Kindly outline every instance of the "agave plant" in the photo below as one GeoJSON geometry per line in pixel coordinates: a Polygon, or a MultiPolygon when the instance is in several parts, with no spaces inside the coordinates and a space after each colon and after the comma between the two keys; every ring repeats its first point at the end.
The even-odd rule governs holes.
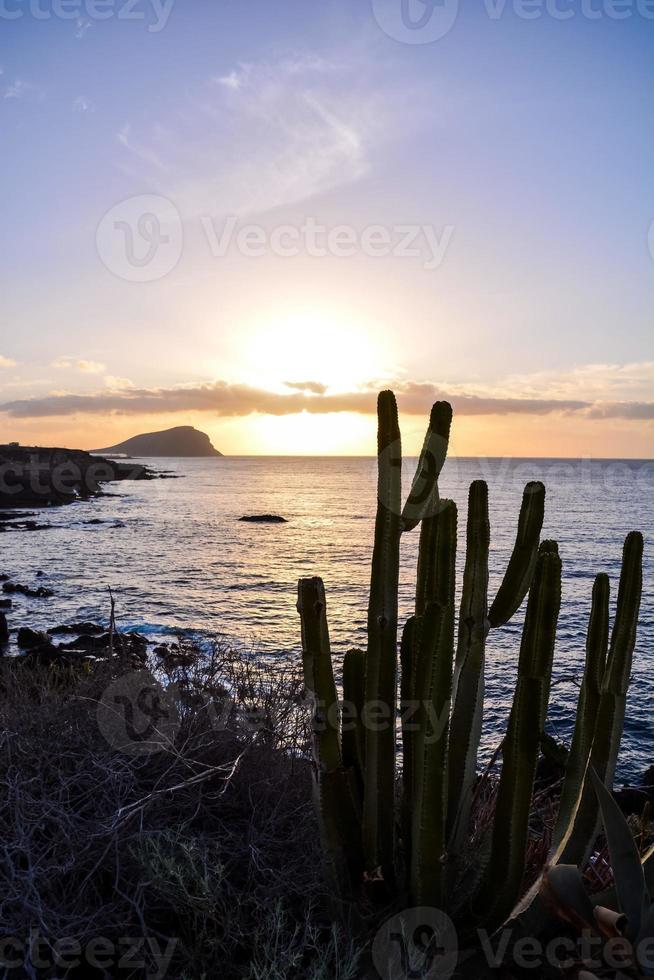
{"type": "MultiPolygon", "coordinates": [[[[561,598],[561,561],[555,541],[539,541],[544,517],[545,487],[537,481],[525,486],[513,551],[496,596],[489,602],[489,540],[488,487],[476,480],[469,490],[465,562],[458,619],[455,614],[456,504],[439,496],[438,481],[446,456],[453,410],[446,401],[434,404],[413,484],[403,508],[401,500],[401,442],[394,393],[385,390],[378,398],[378,494],[365,651],[348,650],[343,663],[343,703],[339,703],[332,665],[324,584],[320,578],[301,578],[298,589],[305,685],[314,707],[314,782],[325,858],[332,879],[342,896],[355,901],[382,892],[385,902],[438,907],[494,929],[512,912],[522,892],[535,775],[548,707],[557,622],[561,598]],[[484,707],[486,643],[491,632],[508,624],[528,594],[515,691],[502,751],[503,761],[487,848],[471,862],[467,850],[484,707]],[[398,690],[398,587],[401,538],[420,525],[415,610],[402,629],[400,700],[403,775],[398,786],[397,740],[398,690]]],[[[625,698],[635,640],[640,596],[642,537],[633,533],[625,544],[617,611],[608,658],[608,581],[600,575],[594,589],[586,667],[563,797],[560,842],[582,854],[591,846],[597,829],[598,806],[586,795],[578,802],[589,757],[610,786],[622,730],[625,698]]]]}
{"type": "Polygon", "coordinates": [[[577,866],[559,863],[549,867],[541,878],[540,891],[547,905],[561,920],[575,929],[595,932],[607,941],[620,939],[621,966],[618,974],[604,963],[610,958],[600,955],[596,964],[592,965],[593,972],[580,964],[578,975],[590,980],[598,980],[597,970],[604,976],[654,977],[654,909],[648,880],[654,878],[654,847],[641,857],[628,823],[615,800],[596,771],[592,766],[589,770],[588,786],[598,801],[608,845],[614,885],[606,894],[590,897],[586,890],[581,872],[577,866]]]}

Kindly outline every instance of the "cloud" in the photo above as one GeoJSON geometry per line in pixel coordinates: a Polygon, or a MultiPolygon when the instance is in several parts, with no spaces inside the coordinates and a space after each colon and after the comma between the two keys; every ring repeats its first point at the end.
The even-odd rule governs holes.
{"type": "Polygon", "coordinates": [[[92,25],[91,21],[86,18],[78,18],[76,21],[76,28],[75,35],[76,39],[82,39],[87,31],[92,25]]]}
{"type": "Polygon", "coordinates": [[[54,369],[73,370],[88,374],[101,374],[106,370],[106,366],[99,362],[86,359],[77,359],[63,356],[54,360],[51,365],[54,369]]]}
{"type": "Polygon", "coordinates": [[[119,143],[131,152],[138,160],[147,165],[155,167],[159,171],[166,171],[168,168],[157,152],[152,148],[133,140],[131,133],[131,126],[126,123],[117,134],[117,139],[119,143]]]}
{"type": "Polygon", "coordinates": [[[107,375],[104,379],[104,383],[109,391],[128,389],[134,387],[133,383],[130,379],[111,375],[107,375]]]}
{"type": "Polygon", "coordinates": [[[243,86],[243,79],[242,74],[234,70],[227,75],[215,78],[215,80],[218,84],[222,85],[231,90],[237,90],[243,86]]]}
{"type": "Polygon", "coordinates": [[[156,122],[134,134],[128,124],[118,134],[118,140],[129,153],[125,161],[131,171],[159,193],[173,200],[186,219],[204,215],[258,213],[301,202],[356,180],[368,172],[374,148],[385,135],[386,105],[379,92],[362,91],[355,64],[346,65],[325,59],[306,57],[239,65],[193,89],[186,101],[169,113],[165,134],[156,122]]]}
{"type": "Polygon", "coordinates": [[[546,371],[513,376],[506,380],[506,388],[514,391],[518,387],[523,394],[547,394],[553,397],[567,397],[571,395],[590,400],[598,398],[616,400],[647,400],[654,391],[654,360],[621,364],[594,363],[576,366],[562,371],[546,371]]]}
{"type": "Polygon", "coordinates": [[[0,368],[8,368],[16,366],[16,361],[10,358],[0,355],[0,368]]]}
{"type": "Polygon", "coordinates": [[[28,84],[21,80],[17,79],[6,88],[3,95],[4,99],[17,99],[27,92],[29,88],[28,84]]]}
{"type": "Polygon", "coordinates": [[[328,385],[313,381],[293,382],[287,381],[284,382],[285,386],[294,390],[311,392],[314,394],[323,395],[328,389],[328,385]]]}
{"type": "Polygon", "coordinates": [[[93,103],[83,95],[78,95],[73,102],[73,109],[78,112],[83,113],[96,111],[93,103]]]}
{"type": "MultiPolygon", "coordinates": [[[[132,388],[99,392],[91,394],[57,393],[45,397],[11,401],[0,405],[0,412],[16,418],[55,417],[83,414],[106,415],[172,414],[182,412],[206,412],[225,417],[235,417],[261,413],[279,416],[304,412],[319,414],[336,412],[375,413],[377,390],[373,387],[344,393],[320,394],[302,390],[289,393],[278,393],[246,385],[217,381],[209,384],[156,388],[132,388]]],[[[650,420],[654,418],[654,402],[593,402],[576,399],[561,399],[481,396],[460,391],[453,393],[427,382],[399,381],[393,384],[402,414],[423,415],[436,399],[450,398],[457,414],[468,416],[509,415],[544,415],[560,414],[599,419],[616,418],[634,420],[650,420]]]]}

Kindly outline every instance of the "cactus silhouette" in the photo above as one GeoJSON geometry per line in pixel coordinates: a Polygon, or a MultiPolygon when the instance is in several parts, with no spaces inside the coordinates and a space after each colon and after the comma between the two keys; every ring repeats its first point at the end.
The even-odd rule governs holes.
{"type": "MultiPolygon", "coordinates": [[[[526,484],[513,549],[494,601],[488,599],[490,530],[487,483],[475,480],[469,489],[464,570],[457,625],[455,613],[457,532],[457,504],[439,496],[438,480],[446,457],[453,412],[447,402],[434,404],[412,487],[403,508],[401,502],[401,444],[397,406],[393,392],[383,391],[378,397],[378,489],[367,629],[367,650],[348,650],[343,663],[344,707],[341,726],[329,644],[323,580],[301,578],[298,589],[305,683],[313,708],[315,793],[327,869],[341,895],[369,909],[371,886],[386,908],[393,900],[447,909],[493,929],[508,919],[521,897],[536,768],[547,715],[561,595],[562,564],[556,541],[541,541],[546,489],[540,481],[526,484]],[[527,598],[513,702],[502,747],[502,765],[486,858],[470,875],[470,827],[484,708],[486,647],[491,632],[507,624],[527,598]],[[420,525],[414,612],[403,626],[399,653],[402,754],[401,782],[399,786],[396,721],[398,713],[398,588],[401,538],[420,525]]],[[[610,789],[624,721],[626,695],[635,641],[642,580],[642,537],[633,531],[625,541],[616,617],[608,646],[608,578],[600,574],[595,581],[587,640],[585,669],[554,839],[558,859],[582,863],[600,830],[598,795],[586,777],[589,768],[610,789]]]]}

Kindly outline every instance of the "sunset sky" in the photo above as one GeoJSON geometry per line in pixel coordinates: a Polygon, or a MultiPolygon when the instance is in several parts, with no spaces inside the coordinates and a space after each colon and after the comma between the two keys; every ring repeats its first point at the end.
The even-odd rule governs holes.
{"type": "Polygon", "coordinates": [[[652,106],[654,75],[654,4],[591,0],[536,4],[444,0],[433,16],[451,18],[432,40],[402,26],[396,15],[402,0],[140,0],[128,10],[124,0],[108,0],[101,20],[89,0],[67,0],[68,6],[5,0],[0,15],[0,247],[0,440],[91,448],[171,425],[196,424],[227,454],[366,454],[374,451],[374,392],[389,385],[397,391],[407,452],[416,452],[433,398],[450,397],[457,413],[452,449],[457,454],[651,457],[654,444],[654,355],[651,341],[654,293],[654,150],[652,106]]]}

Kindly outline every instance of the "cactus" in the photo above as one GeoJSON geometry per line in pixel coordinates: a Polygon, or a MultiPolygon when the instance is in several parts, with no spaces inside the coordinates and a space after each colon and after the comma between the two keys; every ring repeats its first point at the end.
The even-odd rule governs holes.
{"type": "Polygon", "coordinates": [[[418,732],[415,738],[411,803],[411,853],[409,889],[412,903],[417,906],[442,907],[444,899],[447,801],[447,737],[452,675],[452,649],[454,622],[453,605],[430,602],[424,614],[417,658],[416,683],[418,732]]]}
{"type": "Polygon", "coordinates": [[[338,893],[347,894],[360,875],[363,866],[360,833],[361,815],[354,770],[343,767],[338,720],[338,704],[332,666],[326,611],[325,589],[321,578],[300,579],[298,590],[298,609],[301,618],[302,630],[303,664],[305,687],[313,704],[314,792],[319,817],[321,837],[329,875],[338,893]]]}
{"type": "Polygon", "coordinates": [[[483,715],[485,650],[487,636],[491,628],[503,626],[519,608],[533,577],[544,513],[545,488],[541,482],[529,482],[524,490],[515,545],[504,577],[490,611],[488,611],[488,557],[490,530],[488,514],[488,487],[483,481],[474,481],[469,494],[466,561],[459,624],[451,729],[452,754],[450,758],[448,827],[450,831],[450,845],[454,854],[460,851],[466,839],[483,715]]]}
{"type": "Polygon", "coordinates": [[[565,834],[576,806],[584,779],[592,746],[604,672],[606,664],[609,636],[609,606],[610,584],[607,574],[599,573],[596,578],[593,586],[591,610],[587,634],[585,669],[579,695],[575,725],[553,838],[553,851],[558,846],[565,834]]]}
{"type": "MultiPolygon", "coordinates": [[[[627,692],[631,673],[642,588],[643,537],[639,532],[632,532],[625,538],[616,612],[597,710],[590,763],[606,787],[611,788],[624,724],[627,692]]],[[[569,838],[561,859],[562,863],[584,865],[588,859],[600,827],[600,813],[596,795],[587,781],[584,788],[569,838]]]]}
{"type": "Polygon", "coordinates": [[[419,568],[425,573],[423,587],[417,590],[413,696],[417,710],[416,719],[418,730],[412,745],[409,776],[404,782],[409,795],[406,805],[411,814],[410,893],[415,904],[439,905],[443,898],[447,805],[447,752],[452,673],[454,622],[454,595],[457,530],[457,509],[453,501],[441,501],[438,511],[423,521],[423,527],[432,526],[428,534],[421,534],[419,568]]]}
{"type": "Polygon", "coordinates": [[[420,521],[434,511],[434,505],[438,505],[438,481],[447,453],[452,417],[452,409],[448,402],[436,402],[432,408],[428,428],[409,496],[402,512],[402,531],[409,531],[416,527],[420,521]]]}
{"type": "Polygon", "coordinates": [[[548,703],[555,638],[561,598],[561,561],[553,542],[544,542],[539,551],[533,583],[530,590],[520,652],[516,690],[503,749],[503,759],[494,824],[491,857],[480,901],[487,921],[498,926],[515,905],[524,870],[530,808],[541,736],[544,729],[548,703]]]}
{"type": "Polygon", "coordinates": [[[366,705],[374,705],[384,714],[383,724],[367,724],[365,731],[365,766],[363,826],[363,837],[366,866],[369,872],[379,872],[392,881],[394,856],[394,809],[389,803],[394,797],[395,769],[395,729],[397,670],[397,638],[401,495],[401,443],[396,401],[392,391],[382,391],[378,400],[378,491],[368,619],[368,647],[366,656],[365,689],[366,705]]]}
{"type": "MultiPolygon", "coordinates": [[[[413,904],[447,908],[493,928],[500,925],[520,897],[536,768],[547,715],[556,630],[561,598],[561,562],[555,541],[539,541],[543,521],[545,488],[532,482],[524,490],[515,544],[497,595],[488,609],[489,547],[488,486],[480,480],[470,487],[466,536],[466,553],[455,656],[455,564],[457,540],[457,505],[440,498],[438,484],[449,436],[451,409],[445,402],[434,405],[418,468],[405,508],[401,509],[401,453],[397,406],[392,392],[381,392],[378,402],[378,497],[369,604],[367,651],[348,650],[343,663],[343,690],[347,708],[340,727],[326,616],[324,588],[321,579],[300,579],[298,608],[301,614],[305,683],[314,708],[314,780],[324,852],[338,888],[350,898],[370,882],[384,882],[376,897],[407,896],[413,904]],[[461,889],[483,713],[486,645],[490,631],[507,623],[528,594],[514,697],[507,730],[487,867],[468,877],[469,888],[461,889]],[[403,763],[401,810],[395,814],[398,596],[400,537],[421,523],[414,613],[403,627],[400,653],[403,763]]],[[[608,580],[603,574],[596,578],[587,641],[586,666],[556,834],[556,861],[568,850],[585,851],[597,832],[598,804],[584,778],[589,758],[603,784],[610,785],[621,734],[641,590],[642,537],[632,532],[625,544],[617,611],[607,662],[608,580]]],[[[644,865],[646,877],[654,875],[654,857],[644,865]]]]}
{"type": "Polygon", "coordinates": [[[541,482],[530,482],[525,488],[519,518],[516,542],[505,575],[489,612],[490,626],[494,628],[505,625],[512,617],[520,606],[529,588],[538,554],[539,539],[544,517],[545,488],[541,482]]]}
{"type": "Polygon", "coordinates": [[[473,786],[476,774],[478,748],[481,736],[483,712],[485,647],[488,630],[488,559],[490,532],[488,509],[488,488],[484,481],[474,481],[469,491],[466,542],[466,558],[459,618],[459,627],[453,690],[453,707],[450,731],[450,749],[448,783],[448,829],[453,838],[454,849],[458,850],[466,833],[473,786]]]}
{"type": "Polygon", "coordinates": [[[352,710],[352,717],[347,718],[343,717],[342,728],[342,747],[343,765],[355,771],[361,798],[363,798],[365,761],[365,732],[363,722],[365,699],[365,655],[362,650],[352,649],[345,654],[343,662],[343,700],[347,710],[352,710]]]}

